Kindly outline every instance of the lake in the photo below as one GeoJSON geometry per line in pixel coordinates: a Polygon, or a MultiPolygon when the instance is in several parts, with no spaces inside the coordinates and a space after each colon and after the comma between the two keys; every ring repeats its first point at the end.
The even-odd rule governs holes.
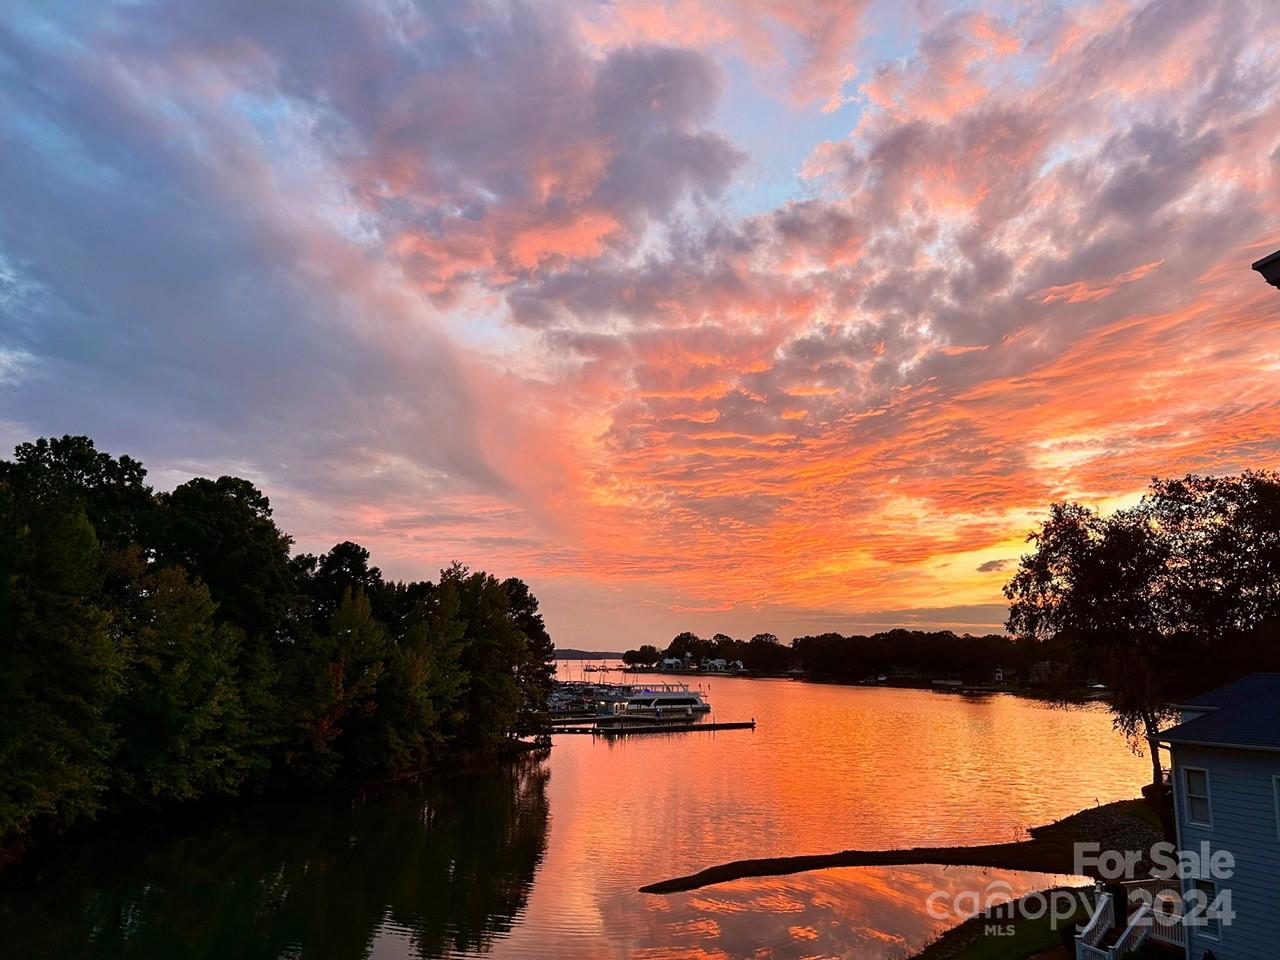
{"type": "MultiPolygon", "coordinates": [[[[850,957],[884,960],[907,956],[960,918],[931,917],[926,905],[931,892],[981,892],[999,880],[1016,895],[1070,878],[966,868],[852,868],[740,881],[672,896],[641,895],[638,886],[732,859],[865,848],[1002,841],[1081,808],[1137,795],[1150,770],[1146,760],[1132,756],[1101,707],[1064,710],[1006,695],[972,698],[934,692],[717,677],[703,679],[716,720],[757,720],[757,729],[637,737],[609,742],[587,736],[557,736],[549,756],[480,770],[440,772],[424,784],[368,789],[355,795],[238,804],[176,825],[108,829],[6,878],[0,890],[0,954],[6,957],[277,958],[545,957],[559,960],[850,957]]],[[[560,665],[578,677],[579,664],[560,665]]]]}

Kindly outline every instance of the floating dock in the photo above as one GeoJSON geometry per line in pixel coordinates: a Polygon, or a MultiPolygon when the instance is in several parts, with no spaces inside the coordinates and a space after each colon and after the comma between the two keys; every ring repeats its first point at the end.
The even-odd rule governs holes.
{"type": "Polygon", "coordinates": [[[642,734],[710,731],[740,729],[755,729],[756,724],[755,720],[735,722],[692,721],[656,722],[645,717],[645,721],[634,721],[621,724],[594,724],[582,726],[557,726],[552,729],[552,734],[574,734],[612,737],[642,734]]]}

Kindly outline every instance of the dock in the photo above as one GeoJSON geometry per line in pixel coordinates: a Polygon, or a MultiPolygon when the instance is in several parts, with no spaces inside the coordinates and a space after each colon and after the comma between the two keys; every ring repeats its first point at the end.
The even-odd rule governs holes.
{"type": "Polygon", "coordinates": [[[656,722],[646,717],[646,722],[631,722],[619,724],[594,724],[579,726],[562,725],[554,727],[551,732],[555,734],[569,734],[590,735],[611,737],[643,734],[689,732],[746,729],[756,729],[756,720],[732,722],[694,721],[656,722]]]}

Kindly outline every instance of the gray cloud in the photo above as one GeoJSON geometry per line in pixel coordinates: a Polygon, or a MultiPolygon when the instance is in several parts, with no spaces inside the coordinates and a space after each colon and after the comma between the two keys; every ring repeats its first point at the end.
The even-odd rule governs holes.
{"type": "Polygon", "coordinates": [[[994,572],[1008,569],[1015,561],[1009,558],[985,561],[976,568],[978,572],[985,573],[994,572]]]}

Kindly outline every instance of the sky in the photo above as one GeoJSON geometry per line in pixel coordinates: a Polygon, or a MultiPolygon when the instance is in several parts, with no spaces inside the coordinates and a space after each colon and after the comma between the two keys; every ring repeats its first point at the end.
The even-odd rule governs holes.
{"type": "Polygon", "coordinates": [[[1269,0],[944,1],[940,0],[656,0],[489,2],[183,0],[56,3],[15,3],[0,24],[0,446],[68,432],[142,459],[162,490],[193,476],[243,475],[261,486],[300,550],[358,540],[388,576],[429,579],[452,560],[531,583],[558,645],[618,650],[690,630],[743,637],[908,627],[998,630],[1005,616],[1001,588],[1050,502],[1070,498],[1108,509],[1135,501],[1151,476],[1280,466],[1280,298],[1248,265],[1280,246],[1280,23],[1269,0]]]}

